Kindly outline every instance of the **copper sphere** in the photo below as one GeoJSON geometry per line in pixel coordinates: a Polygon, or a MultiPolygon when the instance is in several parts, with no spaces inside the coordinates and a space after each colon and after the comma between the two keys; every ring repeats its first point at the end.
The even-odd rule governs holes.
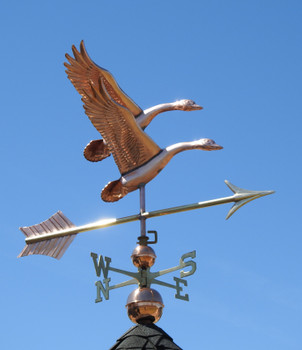
{"type": "Polygon", "coordinates": [[[133,263],[136,267],[144,268],[145,269],[149,267],[153,266],[156,258],[156,255],[154,251],[151,247],[142,245],[138,245],[133,251],[132,255],[131,256],[133,263]]]}
{"type": "Polygon", "coordinates": [[[155,323],[161,318],[164,305],[160,294],[154,289],[144,287],[146,288],[138,288],[131,293],[128,297],[126,307],[128,311],[128,316],[132,322],[137,323],[144,323],[144,319],[146,322],[150,322],[155,323]]]}

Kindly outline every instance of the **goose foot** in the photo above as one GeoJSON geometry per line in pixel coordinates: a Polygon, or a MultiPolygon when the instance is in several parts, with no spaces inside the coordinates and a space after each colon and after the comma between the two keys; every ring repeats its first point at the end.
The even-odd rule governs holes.
{"type": "Polygon", "coordinates": [[[119,200],[129,193],[127,188],[123,186],[120,180],[116,180],[108,183],[104,188],[101,193],[101,197],[103,201],[108,202],[114,202],[119,200]]]}

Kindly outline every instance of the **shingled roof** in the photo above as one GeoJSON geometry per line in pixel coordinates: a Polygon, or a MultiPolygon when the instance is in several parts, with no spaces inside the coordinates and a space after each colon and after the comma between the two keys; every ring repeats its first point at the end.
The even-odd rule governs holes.
{"type": "Polygon", "coordinates": [[[137,324],[131,328],[123,335],[118,339],[116,344],[108,350],[183,350],[174,343],[172,338],[160,328],[153,324],[137,324]]]}

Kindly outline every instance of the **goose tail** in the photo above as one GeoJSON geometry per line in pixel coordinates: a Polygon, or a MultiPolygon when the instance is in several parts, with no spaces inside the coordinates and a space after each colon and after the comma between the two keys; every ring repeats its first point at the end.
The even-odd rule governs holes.
{"type": "Polygon", "coordinates": [[[88,160],[92,162],[97,162],[102,160],[110,156],[110,152],[107,145],[106,145],[102,139],[98,140],[94,140],[92,141],[85,147],[84,152],[84,157],[88,160]]]}
{"type": "Polygon", "coordinates": [[[101,197],[103,201],[108,202],[114,202],[119,200],[128,194],[128,189],[124,186],[122,184],[120,180],[116,180],[108,183],[104,188],[101,193],[101,197]]]}

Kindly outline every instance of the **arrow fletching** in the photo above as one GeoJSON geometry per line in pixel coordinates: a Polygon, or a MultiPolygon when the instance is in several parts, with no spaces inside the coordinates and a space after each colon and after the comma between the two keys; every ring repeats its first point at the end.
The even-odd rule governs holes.
{"type": "MultiPolygon", "coordinates": [[[[76,235],[71,235],[62,237],[49,239],[44,241],[26,244],[26,245],[18,257],[21,257],[36,254],[46,255],[58,259],[60,259],[74,239],[76,235]]],[[[70,228],[75,227],[75,226],[60,210],[47,220],[39,224],[27,227],[21,227],[20,229],[27,238],[36,236],[40,236],[54,232],[59,231],[70,228]]]]}

